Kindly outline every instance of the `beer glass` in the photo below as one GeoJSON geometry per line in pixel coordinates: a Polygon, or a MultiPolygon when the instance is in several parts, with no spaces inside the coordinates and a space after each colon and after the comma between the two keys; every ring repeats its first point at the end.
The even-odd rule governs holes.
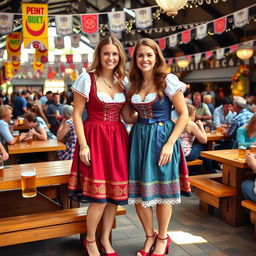
{"type": "Polygon", "coordinates": [[[246,143],[238,143],[238,159],[241,160],[245,160],[246,154],[246,143]]]}
{"type": "Polygon", "coordinates": [[[14,136],[12,137],[17,137],[17,142],[19,142],[19,131],[15,131],[17,130],[13,131],[12,135],[14,136]]]}
{"type": "Polygon", "coordinates": [[[21,180],[22,196],[25,198],[29,198],[34,197],[37,195],[36,186],[36,171],[34,167],[28,167],[21,170],[21,180]]]}
{"type": "Polygon", "coordinates": [[[221,134],[221,132],[222,130],[220,125],[216,127],[216,134],[221,134]]]}
{"type": "Polygon", "coordinates": [[[33,141],[33,135],[29,135],[27,138],[26,143],[27,141],[27,145],[31,146],[33,141]]]}
{"type": "Polygon", "coordinates": [[[21,117],[16,118],[18,119],[18,124],[19,126],[23,125],[24,121],[24,119],[25,118],[21,117]]]}
{"type": "Polygon", "coordinates": [[[250,142],[250,153],[256,155],[256,142],[252,142],[251,144],[250,142]]]}

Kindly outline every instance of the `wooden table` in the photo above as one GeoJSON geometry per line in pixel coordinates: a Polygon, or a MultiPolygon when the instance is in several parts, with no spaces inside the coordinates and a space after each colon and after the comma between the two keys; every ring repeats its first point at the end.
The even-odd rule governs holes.
{"type": "Polygon", "coordinates": [[[29,128],[27,125],[23,124],[21,125],[14,125],[13,130],[28,130],[29,128]]]}
{"type": "Polygon", "coordinates": [[[207,133],[207,149],[209,150],[213,150],[213,143],[216,141],[225,139],[225,138],[224,134],[220,133],[222,134],[212,133],[207,133]]]}
{"type": "Polygon", "coordinates": [[[56,160],[55,155],[54,153],[53,155],[53,151],[65,150],[66,149],[66,145],[54,139],[43,141],[41,141],[37,140],[33,141],[31,145],[29,145],[25,142],[15,143],[17,144],[12,145],[8,145],[8,152],[10,156],[10,163],[15,163],[15,159],[14,158],[15,154],[23,154],[30,153],[43,152],[47,152],[48,156],[48,160],[51,161],[56,160]]]}
{"type": "Polygon", "coordinates": [[[45,211],[52,211],[62,209],[70,208],[66,191],[66,185],[68,182],[72,160],[66,160],[62,161],[55,161],[26,164],[14,165],[11,168],[3,169],[3,174],[0,179],[0,209],[1,207],[0,217],[14,216],[40,212],[45,211]],[[36,185],[39,192],[37,196],[33,198],[22,198],[21,191],[21,180],[20,171],[33,166],[36,170],[36,185]],[[53,193],[56,193],[56,187],[59,193],[57,196],[61,200],[60,205],[47,197],[49,196],[54,198],[53,193]]]}
{"type": "Polygon", "coordinates": [[[247,165],[245,160],[238,160],[238,149],[229,149],[227,150],[222,150],[202,151],[200,156],[210,159],[223,163],[223,170],[222,183],[226,185],[230,186],[236,189],[237,195],[233,197],[227,198],[223,200],[223,204],[220,206],[221,212],[221,216],[224,221],[234,226],[237,226],[243,224],[244,216],[244,212],[241,205],[242,198],[241,185],[242,181],[246,178],[246,173],[248,169],[248,165],[247,165]]]}

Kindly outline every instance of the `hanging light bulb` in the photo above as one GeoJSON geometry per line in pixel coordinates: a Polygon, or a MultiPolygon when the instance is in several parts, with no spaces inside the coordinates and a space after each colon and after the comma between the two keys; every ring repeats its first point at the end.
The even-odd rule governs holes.
{"type": "Polygon", "coordinates": [[[177,61],[177,65],[181,68],[185,68],[189,65],[190,61],[185,57],[180,57],[177,61]]]}
{"type": "Polygon", "coordinates": [[[253,48],[250,46],[239,46],[236,51],[236,53],[237,57],[243,60],[247,60],[247,59],[251,58],[254,52],[253,48]]]}
{"type": "Polygon", "coordinates": [[[164,9],[168,16],[173,16],[177,15],[178,11],[179,10],[186,4],[188,0],[156,0],[156,3],[163,9],[164,9]]]}

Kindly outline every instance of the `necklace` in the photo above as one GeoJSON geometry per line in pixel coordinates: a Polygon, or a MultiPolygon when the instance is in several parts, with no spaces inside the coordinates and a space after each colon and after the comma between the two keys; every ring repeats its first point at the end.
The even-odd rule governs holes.
{"type": "Polygon", "coordinates": [[[108,84],[103,77],[101,77],[105,84],[111,89],[112,89],[112,85],[108,84]]]}

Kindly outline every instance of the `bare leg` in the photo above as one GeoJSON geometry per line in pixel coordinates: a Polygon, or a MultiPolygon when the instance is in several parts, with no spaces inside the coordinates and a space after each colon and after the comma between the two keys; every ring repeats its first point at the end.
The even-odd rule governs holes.
{"type": "Polygon", "coordinates": [[[114,221],[117,209],[117,205],[111,203],[107,203],[107,205],[105,208],[102,219],[102,227],[101,238],[101,242],[105,249],[107,253],[113,253],[114,251],[111,244],[109,240],[110,235],[114,221]]]}
{"type": "MultiPolygon", "coordinates": [[[[171,204],[165,205],[157,204],[156,208],[156,212],[158,223],[158,237],[163,239],[167,237],[168,232],[168,226],[171,218],[172,212],[172,206],[171,204]]],[[[163,240],[157,239],[156,244],[154,251],[155,254],[163,254],[167,243],[167,239],[165,240],[163,240]]]]}
{"type": "MultiPolygon", "coordinates": [[[[86,240],[91,242],[96,240],[96,230],[99,223],[103,214],[104,210],[106,206],[106,203],[91,203],[88,208],[87,213],[87,233],[86,240]]],[[[96,256],[100,255],[96,242],[94,243],[86,243],[86,245],[88,252],[90,256],[96,256]]]]}
{"type": "MultiPolygon", "coordinates": [[[[140,203],[135,205],[136,211],[145,232],[146,236],[148,236],[145,242],[142,250],[145,252],[149,252],[154,243],[155,239],[154,235],[153,237],[155,230],[154,232],[153,221],[153,212],[152,207],[143,207],[140,203]],[[152,237],[149,237],[150,236],[152,237]]],[[[139,256],[142,254],[138,253],[137,256],[139,256]]]]}

